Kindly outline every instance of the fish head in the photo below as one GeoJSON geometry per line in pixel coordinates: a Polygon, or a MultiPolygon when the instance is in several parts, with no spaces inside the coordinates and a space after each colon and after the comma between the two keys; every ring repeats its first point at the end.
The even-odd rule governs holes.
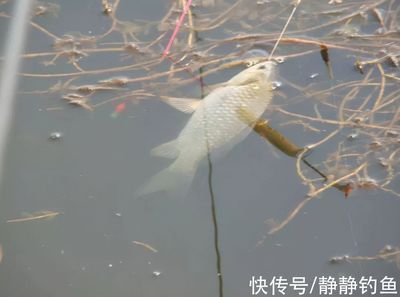
{"type": "Polygon", "coordinates": [[[244,70],[238,74],[228,81],[228,85],[234,85],[238,86],[256,82],[264,84],[272,85],[276,72],[276,63],[272,61],[264,61],[250,67],[244,70]]]}

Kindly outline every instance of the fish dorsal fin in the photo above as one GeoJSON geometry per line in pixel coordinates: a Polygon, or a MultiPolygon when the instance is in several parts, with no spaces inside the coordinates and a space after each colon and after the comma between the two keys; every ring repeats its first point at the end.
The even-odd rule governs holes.
{"type": "Polygon", "coordinates": [[[178,143],[176,139],[172,140],[172,141],[164,143],[152,149],[151,152],[152,155],[166,158],[170,159],[174,159],[178,157],[179,154],[178,143]]]}
{"type": "Polygon", "coordinates": [[[202,100],[196,99],[185,98],[171,97],[161,96],[160,98],[166,103],[171,106],[180,111],[186,113],[193,113],[198,107],[201,104],[202,100]]]}

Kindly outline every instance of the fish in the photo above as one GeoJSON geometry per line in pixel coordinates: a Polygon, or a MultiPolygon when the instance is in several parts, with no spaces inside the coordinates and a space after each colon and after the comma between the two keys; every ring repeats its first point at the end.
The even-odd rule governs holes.
{"type": "Polygon", "coordinates": [[[186,195],[189,190],[200,162],[210,153],[231,149],[245,138],[251,132],[252,128],[241,116],[240,110],[244,109],[257,118],[261,117],[269,105],[273,97],[274,86],[273,81],[276,71],[276,63],[271,61],[264,61],[243,70],[226,82],[221,84],[201,100],[180,98],[162,97],[163,101],[182,112],[192,114],[186,125],[175,139],[157,146],[150,151],[152,155],[174,160],[169,166],[155,175],[135,193],[141,196],[163,191],[178,195],[186,195]]]}

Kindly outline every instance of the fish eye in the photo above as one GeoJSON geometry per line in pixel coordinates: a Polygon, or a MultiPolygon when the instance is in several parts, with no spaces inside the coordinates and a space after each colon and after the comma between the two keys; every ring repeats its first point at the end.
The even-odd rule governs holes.
{"type": "Polygon", "coordinates": [[[261,65],[257,68],[260,69],[266,69],[266,66],[265,65],[261,65]]]}

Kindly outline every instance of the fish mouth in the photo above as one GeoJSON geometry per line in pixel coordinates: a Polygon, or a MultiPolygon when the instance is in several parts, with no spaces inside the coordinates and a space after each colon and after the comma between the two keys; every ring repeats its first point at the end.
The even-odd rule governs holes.
{"type": "Polygon", "coordinates": [[[274,78],[276,73],[277,63],[274,61],[269,60],[257,64],[252,67],[256,67],[256,69],[261,71],[265,74],[268,79],[270,79],[274,78]]]}
{"type": "Polygon", "coordinates": [[[271,60],[266,60],[268,61],[264,61],[257,64],[252,67],[254,67],[261,70],[263,69],[274,68],[278,65],[277,64],[276,62],[271,60]]]}

